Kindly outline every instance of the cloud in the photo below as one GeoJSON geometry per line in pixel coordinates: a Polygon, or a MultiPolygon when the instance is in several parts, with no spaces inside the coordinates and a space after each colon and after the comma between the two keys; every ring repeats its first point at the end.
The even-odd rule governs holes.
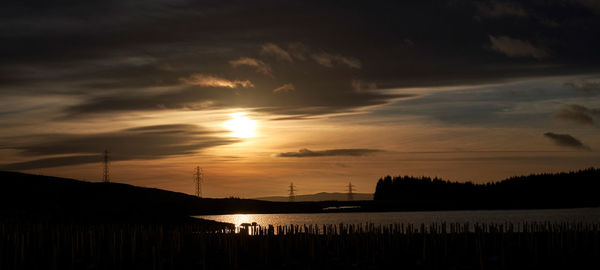
{"type": "Polygon", "coordinates": [[[517,3],[509,2],[502,2],[494,0],[487,3],[478,3],[479,14],[485,17],[494,17],[511,16],[524,17],[528,16],[527,12],[517,3]]]}
{"type": "Polygon", "coordinates": [[[562,108],[553,115],[553,118],[557,120],[574,122],[575,123],[587,125],[595,125],[594,116],[600,115],[600,109],[591,109],[577,104],[573,104],[562,108]]]}
{"type": "Polygon", "coordinates": [[[276,88],[271,92],[276,93],[283,92],[294,91],[295,89],[294,85],[290,83],[288,83],[276,88]]]}
{"type": "Polygon", "coordinates": [[[102,154],[96,155],[80,155],[61,157],[45,158],[22,162],[0,165],[0,169],[3,170],[13,171],[20,170],[27,170],[47,168],[65,166],[69,166],[92,163],[98,163],[102,162],[102,154]]]}
{"type": "Polygon", "coordinates": [[[270,66],[263,62],[259,60],[253,58],[243,57],[242,57],[237,60],[233,60],[229,61],[229,62],[232,67],[236,67],[243,66],[243,65],[253,67],[255,68],[257,72],[267,75],[272,76],[272,72],[270,66]]]}
{"type": "MultiPolygon", "coordinates": [[[[342,8],[332,9],[331,3],[318,1],[303,4],[303,8],[296,8],[285,0],[276,4],[258,3],[243,6],[225,1],[208,5],[203,1],[184,1],[172,6],[168,1],[122,1],[118,3],[91,1],[79,5],[55,4],[56,8],[49,12],[41,0],[33,0],[27,4],[7,3],[0,11],[0,31],[2,39],[0,84],[23,84],[37,92],[45,91],[48,76],[59,72],[64,75],[50,81],[63,86],[73,85],[81,79],[101,81],[114,80],[114,87],[122,87],[123,83],[147,84],[168,81],[170,75],[178,78],[196,72],[208,74],[225,74],[221,64],[264,46],[267,53],[290,60],[310,58],[310,53],[296,49],[289,42],[301,39],[306,48],[342,48],[344,53],[369,62],[370,70],[363,74],[366,80],[389,81],[390,87],[432,82],[438,85],[447,81],[458,82],[478,80],[502,79],[513,76],[558,74],[576,67],[597,69],[600,57],[596,30],[600,21],[595,13],[584,10],[579,2],[598,3],[590,0],[568,1],[512,1],[510,5],[497,0],[485,4],[492,14],[521,14],[521,10],[554,18],[560,23],[555,29],[541,29],[532,21],[530,27],[521,27],[510,18],[506,20],[496,20],[487,28],[505,31],[516,37],[530,37],[535,35],[536,40],[549,40],[548,46],[558,68],[523,72],[522,65],[514,65],[508,70],[501,72],[487,68],[492,65],[514,64],[514,59],[486,59],[487,51],[481,45],[481,25],[468,19],[480,12],[477,8],[464,8],[473,4],[449,4],[445,1],[410,3],[399,1],[382,5],[376,1],[363,4],[344,2],[342,8]],[[155,62],[134,61],[136,65],[115,62],[115,66],[96,65],[104,59],[132,59],[151,55],[155,62]],[[428,44],[404,55],[403,41],[411,31],[402,31],[411,25],[417,35],[409,35],[414,44],[428,44]],[[172,65],[171,75],[154,68],[167,63],[172,65]],[[434,14],[441,19],[436,21],[427,20],[430,16],[416,16],[434,14]],[[91,19],[83,25],[78,16],[91,19]],[[260,13],[266,9],[272,10],[267,16],[260,13]],[[277,16],[277,23],[272,23],[270,16],[277,16]],[[455,29],[455,34],[447,34],[449,29],[455,29]],[[265,40],[275,42],[267,46],[265,40]],[[26,72],[37,69],[42,72],[26,72]]],[[[73,91],[87,91],[82,87],[74,87],[73,91]]],[[[3,93],[15,88],[5,87],[3,93]]]]}
{"type": "MultiPolygon", "coordinates": [[[[481,24],[473,22],[472,17],[479,12],[471,3],[451,5],[447,1],[391,2],[384,5],[377,2],[359,3],[347,0],[336,9],[328,1],[313,1],[302,4],[302,9],[286,1],[257,3],[246,6],[222,0],[209,5],[203,1],[184,1],[172,6],[168,1],[89,1],[76,5],[55,2],[51,13],[40,0],[33,0],[30,4],[6,3],[1,10],[0,36],[3,42],[0,52],[0,100],[6,100],[9,95],[20,95],[26,103],[30,96],[62,95],[66,101],[53,110],[71,112],[70,117],[89,112],[127,113],[131,111],[228,109],[244,107],[285,115],[300,114],[313,115],[353,111],[368,106],[386,104],[397,97],[382,91],[356,91],[349,83],[358,77],[365,82],[376,82],[381,89],[471,84],[503,81],[515,78],[598,71],[600,61],[599,42],[596,31],[600,23],[597,15],[570,1],[544,2],[518,1],[519,5],[532,16],[537,13],[555,19],[561,24],[554,28],[542,28],[532,20],[530,27],[520,27],[512,18],[494,20],[488,28],[524,40],[528,38],[536,46],[544,45],[552,53],[553,67],[542,66],[525,59],[502,57],[489,58],[490,48],[481,47],[482,37],[489,43],[487,35],[481,35],[481,24]],[[281,81],[269,81],[258,73],[236,78],[229,60],[238,60],[241,55],[267,62],[281,81]],[[190,74],[209,74],[222,80],[214,80],[201,90],[181,82],[195,83],[190,74]],[[273,95],[271,90],[291,81],[298,90],[292,99],[285,95],[273,95]],[[343,57],[320,56],[319,63],[335,67],[330,69],[318,68],[311,55],[320,52],[343,57]],[[222,91],[224,86],[242,88],[246,91],[222,91]],[[266,9],[273,11],[267,16],[260,13],[266,9]],[[440,20],[427,20],[434,13],[440,20]],[[90,18],[84,25],[80,17],[90,18]],[[277,17],[277,23],[272,23],[272,15],[277,17]],[[537,40],[550,42],[538,45],[537,40]],[[160,92],[148,91],[160,87],[160,92]]],[[[490,7],[495,10],[502,10],[491,3],[490,7]]],[[[254,69],[244,65],[237,68],[254,69]]]]}
{"type": "Polygon", "coordinates": [[[589,94],[600,91],[600,82],[596,81],[580,80],[575,80],[564,83],[565,86],[570,88],[575,91],[579,91],[584,92],[589,94]]]}
{"type": "MultiPolygon", "coordinates": [[[[280,59],[285,61],[292,62],[294,58],[300,60],[305,60],[310,51],[308,47],[302,43],[297,42],[288,44],[288,51],[287,51],[272,43],[269,43],[262,45],[261,53],[275,56],[280,59]]],[[[355,69],[360,69],[362,65],[358,59],[351,57],[345,57],[338,54],[333,54],[323,52],[319,53],[313,53],[309,55],[314,61],[320,65],[331,68],[336,64],[342,64],[355,69]]]]}
{"type": "Polygon", "coordinates": [[[298,42],[294,42],[296,43],[290,43],[288,46],[288,51],[291,56],[299,60],[306,60],[306,55],[307,55],[309,51],[307,46],[302,43],[298,42]]]}
{"type": "Polygon", "coordinates": [[[101,153],[105,149],[110,150],[110,157],[112,161],[134,160],[146,160],[178,155],[188,155],[193,154],[203,149],[221,145],[231,144],[238,141],[220,137],[218,132],[203,130],[194,125],[173,124],[171,125],[161,125],[137,127],[113,132],[80,135],[66,134],[48,134],[35,137],[32,143],[11,147],[19,151],[22,156],[38,157],[37,159],[16,163],[0,165],[0,169],[9,170],[21,170],[100,162],[101,153]]]}
{"type": "Polygon", "coordinates": [[[415,48],[416,46],[416,44],[412,40],[408,38],[405,38],[399,42],[399,47],[407,49],[415,48]]]}
{"type": "Polygon", "coordinates": [[[345,57],[340,55],[336,55],[327,53],[316,53],[311,55],[312,59],[319,64],[323,66],[331,68],[336,63],[343,64],[351,68],[357,69],[361,69],[361,63],[358,59],[349,57],[345,57]]]}
{"type": "Polygon", "coordinates": [[[254,87],[251,81],[247,80],[230,80],[218,77],[212,75],[198,74],[193,74],[187,78],[180,78],[180,80],[186,84],[191,85],[213,87],[217,87],[236,88],[239,86],[247,88],[248,87],[254,87]]]}
{"type": "Polygon", "coordinates": [[[550,132],[546,132],[548,133],[544,133],[544,136],[554,142],[556,145],[561,146],[574,148],[581,149],[590,150],[589,146],[588,146],[584,144],[579,140],[568,134],[558,134],[550,132]]]}
{"type": "Polygon", "coordinates": [[[341,63],[346,65],[351,68],[360,69],[362,65],[360,61],[358,59],[349,57],[344,57],[337,55],[336,54],[335,58],[337,61],[341,63]]]}
{"type": "Polygon", "coordinates": [[[369,82],[369,83],[358,80],[353,80],[351,84],[354,90],[358,92],[365,91],[373,91],[377,90],[377,84],[373,82],[369,82]]]}
{"type": "Polygon", "coordinates": [[[373,91],[356,92],[347,81],[342,80],[330,82],[326,81],[327,73],[323,72],[314,76],[322,76],[324,80],[299,80],[293,84],[294,88],[303,89],[303,91],[297,92],[295,98],[286,98],[282,95],[273,95],[273,89],[283,86],[274,82],[262,82],[256,87],[247,89],[247,91],[223,91],[219,88],[210,87],[199,90],[194,87],[185,87],[179,88],[175,91],[169,91],[150,95],[146,94],[136,95],[125,93],[119,95],[89,96],[80,103],[68,106],[62,110],[64,117],[69,119],[81,117],[91,114],[132,112],[138,111],[177,110],[205,110],[229,108],[254,108],[259,112],[275,114],[280,116],[301,115],[312,116],[347,112],[363,107],[385,104],[394,99],[413,97],[415,95],[388,93],[373,91]]]}
{"type": "Polygon", "coordinates": [[[310,56],[319,64],[323,66],[331,68],[332,66],[333,68],[333,58],[328,55],[330,54],[314,54],[310,56]]]}
{"type": "Polygon", "coordinates": [[[334,149],[317,151],[313,151],[305,148],[306,149],[301,149],[297,152],[289,152],[281,153],[276,156],[281,157],[314,157],[335,156],[362,156],[379,152],[382,152],[382,150],[372,149],[334,149]]]}
{"type": "Polygon", "coordinates": [[[593,11],[597,13],[600,13],[600,1],[596,0],[579,0],[580,3],[589,8],[593,11]]]}
{"type": "Polygon", "coordinates": [[[502,36],[496,37],[492,35],[488,35],[491,43],[491,49],[497,51],[506,55],[510,57],[533,57],[537,59],[542,59],[548,57],[549,55],[547,51],[543,49],[538,48],[534,46],[528,41],[523,41],[518,39],[514,39],[507,36],[502,36]]]}
{"type": "Polygon", "coordinates": [[[286,51],[277,45],[272,43],[267,43],[262,45],[261,53],[263,54],[270,55],[274,56],[282,60],[290,62],[293,62],[292,56],[286,51]]]}

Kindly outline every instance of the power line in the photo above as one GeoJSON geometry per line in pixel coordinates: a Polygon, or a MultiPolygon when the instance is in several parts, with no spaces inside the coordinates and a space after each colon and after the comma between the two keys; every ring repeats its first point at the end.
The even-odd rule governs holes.
{"type": "Polygon", "coordinates": [[[196,196],[199,198],[202,197],[202,183],[204,179],[204,175],[201,168],[198,165],[195,169],[194,175],[195,189],[196,196]]]}

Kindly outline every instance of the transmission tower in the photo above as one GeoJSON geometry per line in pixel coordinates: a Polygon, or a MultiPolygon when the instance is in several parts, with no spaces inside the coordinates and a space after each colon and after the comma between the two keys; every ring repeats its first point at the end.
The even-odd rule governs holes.
{"type": "Polygon", "coordinates": [[[195,189],[196,196],[200,198],[201,196],[202,198],[202,184],[204,176],[202,170],[198,165],[195,169],[194,175],[195,189]]]}
{"type": "Polygon", "coordinates": [[[348,201],[353,201],[353,188],[355,186],[350,183],[352,182],[349,182],[348,187],[348,201]]]}
{"type": "Polygon", "coordinates": [[[295,192],[296,190],[294,185],[293,182],[292,182],[289,187],[289,201],[291,202],[295,201],[295,192]]]}
{"type": "Polygon", "coordinates": [[[110,182],[109,169],[109,153],[107,149],[105,149],[105,151],[103,153],[103,182],[108,183],[110,182]]]}

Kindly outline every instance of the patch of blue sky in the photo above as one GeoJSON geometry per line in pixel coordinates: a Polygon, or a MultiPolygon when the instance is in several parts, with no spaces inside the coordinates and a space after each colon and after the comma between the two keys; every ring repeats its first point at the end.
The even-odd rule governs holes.
{"type": "MultiPolygon", "coordinates": [[[[593,108],[600,107],[600,93],[575,90],[565,84],[574,80],[587,80],[591,77],[554,77],[523,80],[497,85],[468,86],[463,89],[434,91],[412,99],[402,100],[374,110],[373,115],[386,117],[395,116],[411,116],[424,117],[448,125],[464,125],[506,127],[525,127],[544,128],[553,125],[552,114],[564,106],[571,104],[577,104],[593,108]]],[[[598,75],[590,79],[600,78],[598,75]]]]}

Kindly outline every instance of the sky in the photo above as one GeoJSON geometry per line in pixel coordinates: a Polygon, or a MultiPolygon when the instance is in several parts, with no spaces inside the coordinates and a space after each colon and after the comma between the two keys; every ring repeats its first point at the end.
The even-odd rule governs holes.
{"type": "Polygon", "coordinates": [[[523,174],[575,170],[600,165],[600,0],[514,1],[216,1],[157,0],[33,1],[2,1],[0,9],[0,169],[96,181],[102,181],[102,151],[109,150],[111,181],[194,194],[193,169],[199,165],[204,171],[203,195],[209,197],[255,197],[286,194],[292,181],[300,194],[323,192],[344,192],[350,180],[358,193],[373,193],[377,179],[388,174],[439,177],[454,181],[483,183],[523,174]]]}

